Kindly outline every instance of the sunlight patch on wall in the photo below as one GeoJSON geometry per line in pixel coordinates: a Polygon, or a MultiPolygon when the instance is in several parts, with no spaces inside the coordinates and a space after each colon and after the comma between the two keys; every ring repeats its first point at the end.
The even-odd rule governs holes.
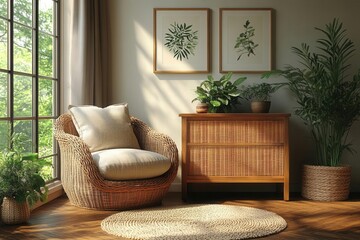
{"type": "Polygon", "coordinates": [[[137,69],[142,69],[137,74],[133,74],[139,79],[136,79],[139,91],[139,98],[141,102],[143,111],[142,113],[152,124],[154,128],[161,129],[164,133],[174,132],[180,120],[178,114],[185,111],[183,109],[188,107],[191,100],[187,98],[188,92],[195,88],[195,86],[188,87],[194,82],[174,79],[174,75],[168,74],[153,74],[153,37],[151,32],[140,23],[134,22],[136,49],[136,59],[137,69]],[[164,125],[164,119],[168,123],[164,125]]]}
{"type": "Polygon", "coordinates": [[[153,43],[153,39],[149,32],[142,25],[137,22],[134,22],[134,29],[136,41],[136,51],[135,56],[137,56],[137,64],[139,67],[139,69],[142,69],[142,73],[147,73],[152,71],[152,55],[153,43]]]}

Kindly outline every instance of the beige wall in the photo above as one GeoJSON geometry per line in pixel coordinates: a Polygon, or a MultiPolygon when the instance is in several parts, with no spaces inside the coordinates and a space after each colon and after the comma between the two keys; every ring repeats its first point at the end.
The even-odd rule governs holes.
{"type": "MultiPolygon", "coordinates": [[[[217,78],[221,76],[219,72],[218,35],[219,8],[273,8],[275,12],[276,49],[274,52],[276,60],[276,67],[280,68],[287,64],[296,64],[297,62],[290,50],[291,46],[299,46],[300,43],[305,42],[313,44],[315,39],[319,37],[319,33],[315,31],[313,27],[322,27],[336,17],[340,18],[347,29],[350,36],[359,50],[353,58],[352,63],[360,67],[360,33],[359,29],[360,15],[358,11],[360,7],[360,0],[245,0],[241,1],[233,0],[184,0],[180,1],[170,0],[109,0],[109,20],[110,38],[109,47],[111,52],[109,69],[112,83],[112,87],[109,91],[113,103],[122,102],[129,102],[131,114],[139,117],[155,128],[171,136],[177,144],[180,151],[181,145],[181,130],[179,113],[194,112],[195,103],[190,102],[195,97],[194,90],[199,83],[206,78],[207,74],[153,74],[153,8],[206,7],[212,10],[212,74],[217,78]]],[[[291,185],[291,191],[300,191],[301,165],[313,157],[313,149],[309,133],[297,116],[293,115],[290,124],[291,161],[290,165],[291,185]]],[[[349,138],[353,143],[357,152],[353,155],[347,154],[343,157],[345,162],[353,166],[352,185],[352,191],[360,191],[360,124],[358,121],[353,127],[352,132],[349,138]]],[[[272,112],[292,112],[296,104],[290,93],[285,88],[273,95],[272,112]]],[[[249,83],[259,81],[260,74],[246,74],[249,83]]],[[[172,189],[180,189],[180,173],[172,189]]],[[[280,78],[273,81],[284,81],[280,78]]]]}

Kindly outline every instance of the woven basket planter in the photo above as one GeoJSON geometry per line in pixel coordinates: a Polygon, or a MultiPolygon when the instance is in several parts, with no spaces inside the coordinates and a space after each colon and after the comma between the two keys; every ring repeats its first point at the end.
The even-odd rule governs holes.
{"type": "Polygon", "coordinates": [[[1,211],[1,218],[3,223],[8,224],[18,224],[23,223],[29,220],[30,216],[30,209],[27,203],[28,202],[20,203],[16,202],[14,199],[4,198],[1,211]]]}
{"type": "Polygon", "coordinates": [[[350,166],[332,167],[326,166],[322,166],[304,165],[303,173],[302,192],[303,197],[311,200],[324,201],[338,201],[345,200],[348,198],[350,190],[351,170],[350,166]]]}

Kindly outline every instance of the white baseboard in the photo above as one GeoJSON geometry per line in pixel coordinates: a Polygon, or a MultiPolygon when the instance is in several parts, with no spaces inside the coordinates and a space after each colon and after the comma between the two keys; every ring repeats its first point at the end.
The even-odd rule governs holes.
{"type": "Polygon", "coordinates": [[[48,194],[47,201],[43,202],[39,201],[32,207],[32,210],[37,208],[63,195],[64,193],[63,187],[62,186],[61,181],[57,180],[53,182],[47,184],[48,190],[48,194]]]}

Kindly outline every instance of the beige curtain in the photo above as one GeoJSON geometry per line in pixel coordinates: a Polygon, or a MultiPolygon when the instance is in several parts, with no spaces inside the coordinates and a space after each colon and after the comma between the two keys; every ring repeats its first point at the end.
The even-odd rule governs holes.
{"type": "Polygon", "coordinates": [[[62,15],[63,19],[62,34],[63,43],[62,44],[62,88],[62,111],[66,111],[69,104],[78,105],[87,104],[96,105],[102,107],[108,105],[107,93],[108,89],[107,62],[107,30],[106,7],[107,1],[101,0],[67,0],[62,2],[63,4],[62,15]]]}

